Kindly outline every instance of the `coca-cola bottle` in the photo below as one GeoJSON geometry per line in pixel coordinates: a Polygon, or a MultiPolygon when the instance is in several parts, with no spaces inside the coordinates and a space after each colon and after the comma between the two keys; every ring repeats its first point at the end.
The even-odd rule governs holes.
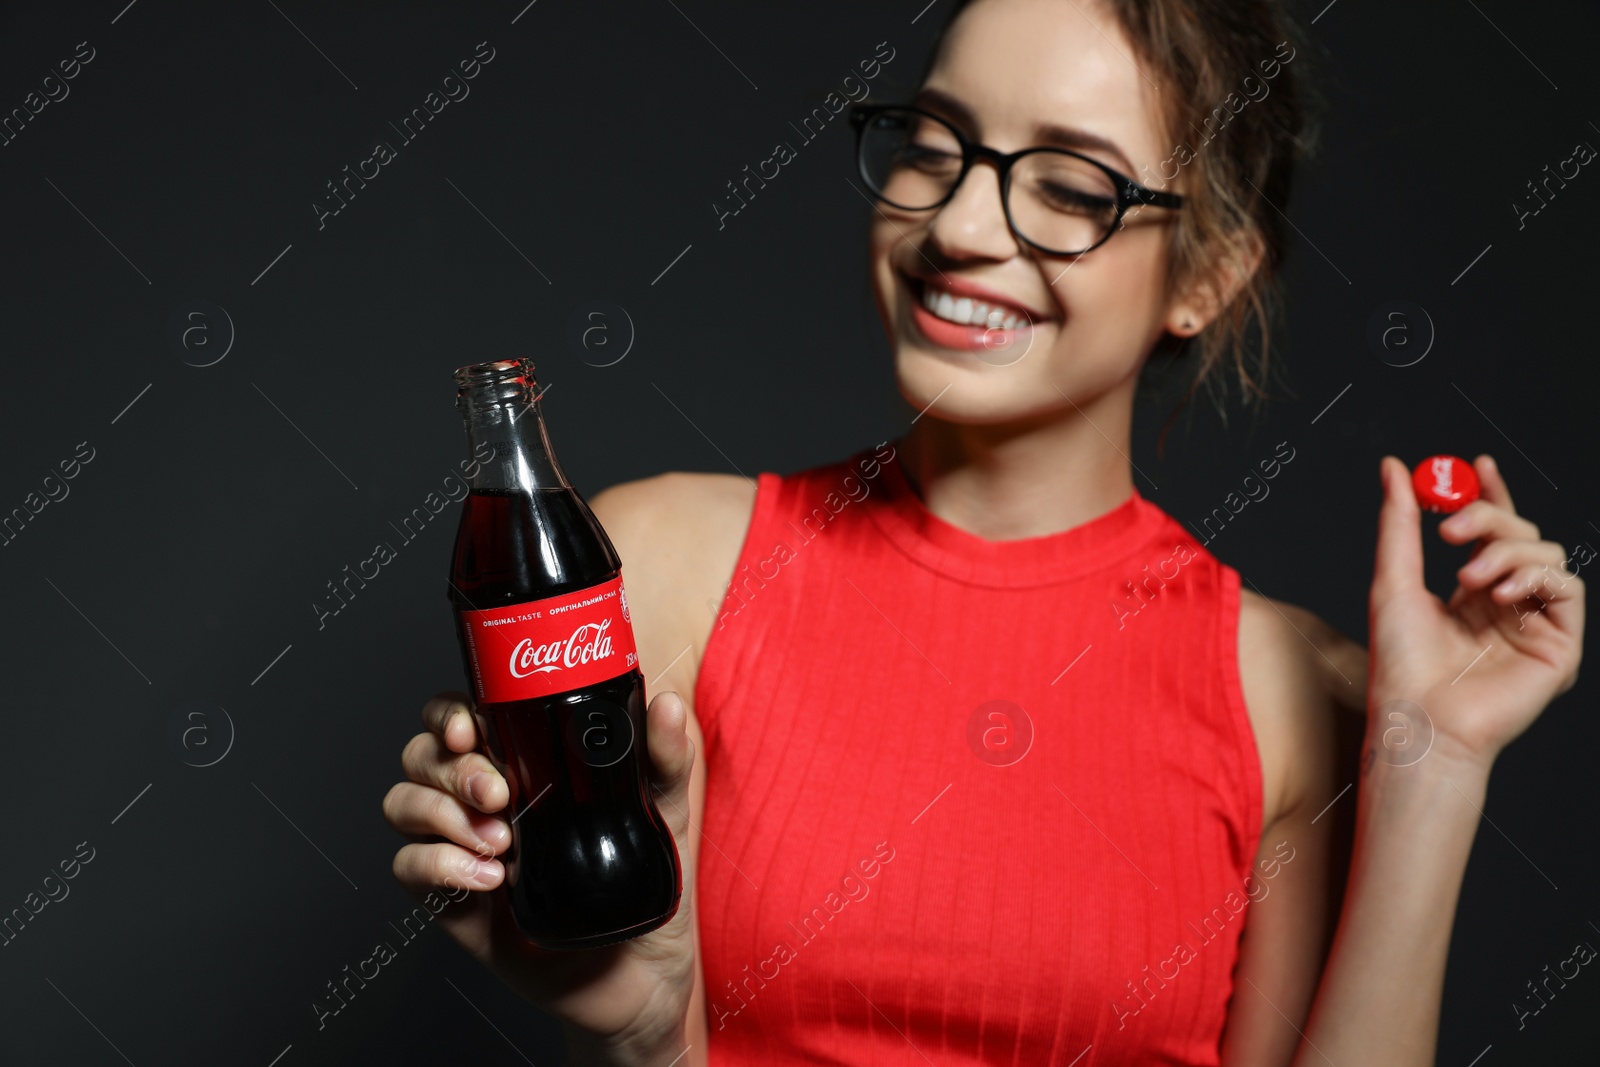
{"type": "Polygon", "coordinates": [[[649,792],[644,693],[618,555],[600,524],[564,475],[549,445],[531,360],[505,360],[462,367],[456,371],[457,405],[465,419],[473,470],[455,545],[449,588],[467,673],[472,683],[482,749],[509,783],[513,844],[502,857],[511,908],[522,935],[544,949],[578,949],[623,941],[657,928],[674,916],[681,896],[681,867],[675,843],[649,792]]]}

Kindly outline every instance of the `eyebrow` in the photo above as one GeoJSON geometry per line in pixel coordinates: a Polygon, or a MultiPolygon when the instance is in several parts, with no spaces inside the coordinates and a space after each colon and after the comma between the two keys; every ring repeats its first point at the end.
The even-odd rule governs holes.
{"type": "MultiPolygon", "coordinates": [[[[1078,127],[1048,122],[1035,127],[1036,145],[1047,145],[1077,150],[1094,150],[1113,156],[1125,173],[1133,174],[1136,170],[1128,156],[1111,140],[1078,127]]],[[[940,90],[923,88],[914,101],[919,105],[931,105],[934,109],[944,111],[970,130],[976,128],[976,120],[972,109],[956,98],[940,90]]]]}

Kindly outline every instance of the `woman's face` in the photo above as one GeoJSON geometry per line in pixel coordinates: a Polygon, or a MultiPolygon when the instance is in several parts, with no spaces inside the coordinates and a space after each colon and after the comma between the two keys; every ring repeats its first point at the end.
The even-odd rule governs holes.
{"type": "MultiPolygon", "coordinates": [[[[989,424],[1050,415],[1134,380],[1147,352],[1166,329],[1186,333],[1184,317],[1199,323],[1198,310],[1169,297],[1165,284],[1175,212],[1158,208],[1134,209],[1108,242],[1077,259],[1045,255],[1020,242],[1007,227],[995,167],[976,161],[949,202],[935,211],[910,212],[879,203],[870,234],[875,295],[895,353],[897,378],[907,400],[921,410],[938,398],[936,416],[959,423],[989,424]],[[986,328],[1014,317],[1025,324],[1011,330],[986,328]],[[978,304],[1005,314],[984,319],[978,304]]],[[[942,53],[915,102],[954,124],[970,140],[1007,152],[1043,145],[1071,147],[1146,185],[1170,150],[1151,83],[1116,21],[1089,0],[983,0],[966,10],[944,40],[942,53]]],[[[1181,192],[1183,175],[1163,188],[1181,192]]]]}

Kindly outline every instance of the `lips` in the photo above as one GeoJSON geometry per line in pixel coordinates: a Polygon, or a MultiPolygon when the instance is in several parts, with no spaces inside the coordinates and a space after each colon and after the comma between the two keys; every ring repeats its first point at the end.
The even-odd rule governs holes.
{"type": "Polygon", "coordinates": [[[906,275],[913,302],[910,311],[913,324],[924,337],[937,346],[967,351],[995,352],[1009,349],[1047,317],[1021,303],[980,285],[950,276],[931,277],[906,275]]]}
{"type": "Polygon", "coordinates": [[[948,290],[941,290],[929,285],[923,285],[922,306],[931,313],[944,320],[952,323],[990,328],[1014,329],[1019,321],[1026,321],[1025,315],[998,303],[993,305],[967,296],[956,297],[948,290]]]}

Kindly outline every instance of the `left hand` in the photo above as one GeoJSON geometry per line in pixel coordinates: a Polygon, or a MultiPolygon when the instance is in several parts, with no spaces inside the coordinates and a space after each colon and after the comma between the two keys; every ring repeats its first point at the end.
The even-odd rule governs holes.
{"type": "Polygon", "coordinates": [[[1425,588],[1419,509],[1406,465],[1390,456],[1380,464],[1385,496],[1381,512],[1376,565],[1369,605],[1372,660],[1368,694],[1369,716],[1390,700],[1405,699],[1422,707],[1432,724],[1436,749],[1485,767],[1536,719],[1551,699],[1573,687],[1581,655],[1584,620],[1584,582],[1563,567],[1568,555],[1560,544],[1540,539],[1538,527],[1518,515],[1493,458],[1481,454],[1473,464],[1482,486],[1482,497],[1440,524],[1440,537],[1454,544],[1479,541],[1472,559],[1457,572],[1459,585],[1447,604],[1425,588]]]}

